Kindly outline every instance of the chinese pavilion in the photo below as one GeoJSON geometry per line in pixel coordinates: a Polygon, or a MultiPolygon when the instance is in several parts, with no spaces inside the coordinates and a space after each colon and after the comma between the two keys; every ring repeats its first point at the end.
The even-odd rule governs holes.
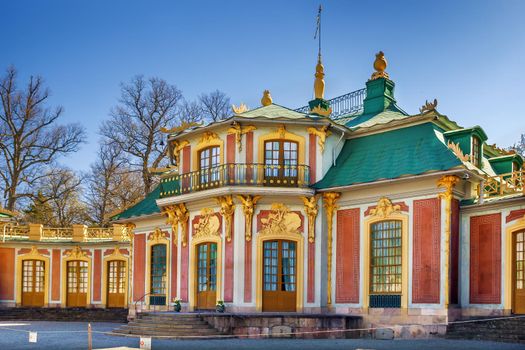
{"type": "Polygon", "coordinates": [[[188,124],[166,131],[172,166],[163,172],[158,187],[138,203],[112,217],[115,225],[105,239],[86,239],[87,228],[77,228],[79,239],[42,239],[43,236],[16,235],[4,230],[4,242],[1,247],[0,297],[5,305],[24,305],[23,292],[27,278],[38,273],[44,293],[39,302],[43,306],[70,306],[69,281],[84,273],[86,294],[74,296],[77,304],[97,307],[141,305],[143,311],[153,307],[167,309],[175,297],[181,300],[185,311],[214,309],[217,301],[224,301],[228,312],[262,312],[333,313],[360,315],[371,323],[437,323],[462,316],[525,313],[525,204],[523,160],[518,154],[487,144],[487,136],[481,126],[463,127],[437,111],[437,101],[426,102],[418,114],[410,115],[398,106],[384,55],[377,53],[373,72],[365,88],[327,101],[324,97],[324,70],[320,55],[316,68],[313,100],[304,107],[295,110],[274,103],[269,91],[264,91],[260,107],[250,110],[244,105],[234,108],[232,117],[206,125],[188,124]],[[86,262],[70,270],[69,262],[86,262]]]}

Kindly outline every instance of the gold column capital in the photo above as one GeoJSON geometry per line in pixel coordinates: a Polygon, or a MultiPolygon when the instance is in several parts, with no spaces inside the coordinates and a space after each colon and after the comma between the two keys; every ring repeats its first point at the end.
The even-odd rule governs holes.
{"type": "Polygon", "coordinates": [[[227,242],[231,242],[231,234],[233,215],[235,210],[235,206],[232,195],[225,196],[220,196],[216,198],[217,203],[221,206],[220,213],[224,218],[226,223],[225,228],[225,234],[227,242]]]}
{"type": "Polygon", "coordinates": [[[252,228],[253,216],[255,208],[256,203],[263,197],[259,195],[257,196],[245,195],[238,195],[237,197],[241,202],[243,206],[243,212],[245,216],[245,240],[250,241],[252,237],[252,228]]]}
{"type": "Polygon", "coordinates": [[[315,242],[315,222],[318,212],[318,195],[310,197],[301,197],[304,205],[305,211],[308,217],[308,240],[311,244],[315,242]]]}

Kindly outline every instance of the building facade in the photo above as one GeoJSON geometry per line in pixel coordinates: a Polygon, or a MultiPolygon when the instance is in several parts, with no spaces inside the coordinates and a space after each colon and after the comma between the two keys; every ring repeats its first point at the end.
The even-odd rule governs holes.
{"type": "MultiPolygon", "coordinates": [[[[398,106],[394,93],[395,84],[387,74],[385,57],[380,51],[374,63],[375,70],[365,88],[331,100],[324,100],[324,70],[319,57],[314,82],[315,98],[305,107],[293,110],[274,103],[268,91],[264,92],[260,108],[235,107],[231,118],[206,125],[186,125],[166,131],[172,166],[163,170],[158,187],[142,201],[112,217],[117,229],[132,230],[131,240],[120,253],[127,268],[125,301],[131,312],[153,308],[168,309],[174,299],[181,299],[184,311],[211,310],[221,300],[229,312],[279,312],[356,314],[373,323],[438,323],[463,316],[525,313],[525,274],[524,269],[525,211],[523,159],[517,154],[487,144],[487,136],[481,127],[464,128],[436,110],[437,101],[425,103],[418,114],[410,115],[398,106]]],[[[2,244],[2,264],[18,266],[26,253],[54,259],[55,249],[49,244],[9,240],[2,244]],[[39,249],[27,250],[32,243],[39,249]]],[[[109,285],[101,257],[115,255],[118,239],[107,243],[81,242],[91,276],[96,275],[94,266],[98,266],[99,285],[109,285]]],[[[3,282],[11,281],[11,290],[17,290],[22,280],[17,273],[13,282],[3,267],[1,302],[19,305],[19,301],[3,282]]],[[[87,296],[88,304],[108,307],[107,287],[95,287],[96,278],[90,286],[99,299],[87,296]]],[[[46,285],[45,305],[65,302],[54,283],[46,285]]],[[[67,249],[60,248],[59,256],[69,256],[67,249]]]]}

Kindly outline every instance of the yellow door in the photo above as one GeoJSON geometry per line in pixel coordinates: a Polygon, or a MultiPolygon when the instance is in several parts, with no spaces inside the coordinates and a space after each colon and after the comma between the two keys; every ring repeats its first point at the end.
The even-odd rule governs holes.
{"type": "Polygon", "coordinates": [[[125,291],[126,265],[125,261],[117,260],[112,260],[107,263],[107,308],[121,308],[125,307],[125,291]]]}
{"type": "Polygon", "coordinates": [[[22,264],[23,268],[22,275],[22,306],[39,307],[44,306],[45,278],[45,262],[40,260],[23,260],[22,264]]]}
{"type": "Polygon", "coordinates": [[[513,237],[513,272],[513,305],[512,309],[514,314],[525,314],[525,230],[520,232],[516,232],[513,237]]]}
{"type": "Polygon", "coordinates": [[[270,241],[264,241],[263,246],[263,275],[262,311],[289,312],[296,312],[296,307],[297,296],[296,287],[296,265],[297,261],[296,254],[296,243],[292,241],[280,240],[274,240],[270,241]]]}
{"type": "Polygon", "coordinates": [[[67,261],[67,307],[85,307],[87,304],[88,278],[88,263],[85,261],[67,261]]]}
{"type": "Polygon", "coordinates": [[[196,309],[214,309],[216,304],[217,271],[217,243],[201,243],[196,247],[197,253],[197,298],[196,309]]]}

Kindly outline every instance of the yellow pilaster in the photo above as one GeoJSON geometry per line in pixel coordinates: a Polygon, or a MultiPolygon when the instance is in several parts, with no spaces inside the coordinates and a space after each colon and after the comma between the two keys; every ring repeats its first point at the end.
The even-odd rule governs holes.
{"type": "Polygon", "coordinates": [[[337,208],[336,202],[339,198],[341,194],[336,192],[327,192],[323,194],[324,207],[326,211],[327,225],[327,304],[330,305],[332,304],[332,258],[333,250],[332,246],[333,236],[333,216],[334,212],[337,208]]]}
{"type": "Polygon", "coordinates": [[[439,179],[437,183],[438,187],[444,187],[445,191],[439,194],[439,197],[445,200],[445,253],[444,251],[445,268],[444,275],[445,273],[444,286],[445,293],[444,298],[444,305],[447,309],[449,305],[449,296],[450,292],[449,289],[450,269],[449,265],[450,259],[450,246],[451,224],[451,205],[453,197],[453,189],[455,185],[459,182],[459,177],[452,175],[446,175],[439,179]]]}

